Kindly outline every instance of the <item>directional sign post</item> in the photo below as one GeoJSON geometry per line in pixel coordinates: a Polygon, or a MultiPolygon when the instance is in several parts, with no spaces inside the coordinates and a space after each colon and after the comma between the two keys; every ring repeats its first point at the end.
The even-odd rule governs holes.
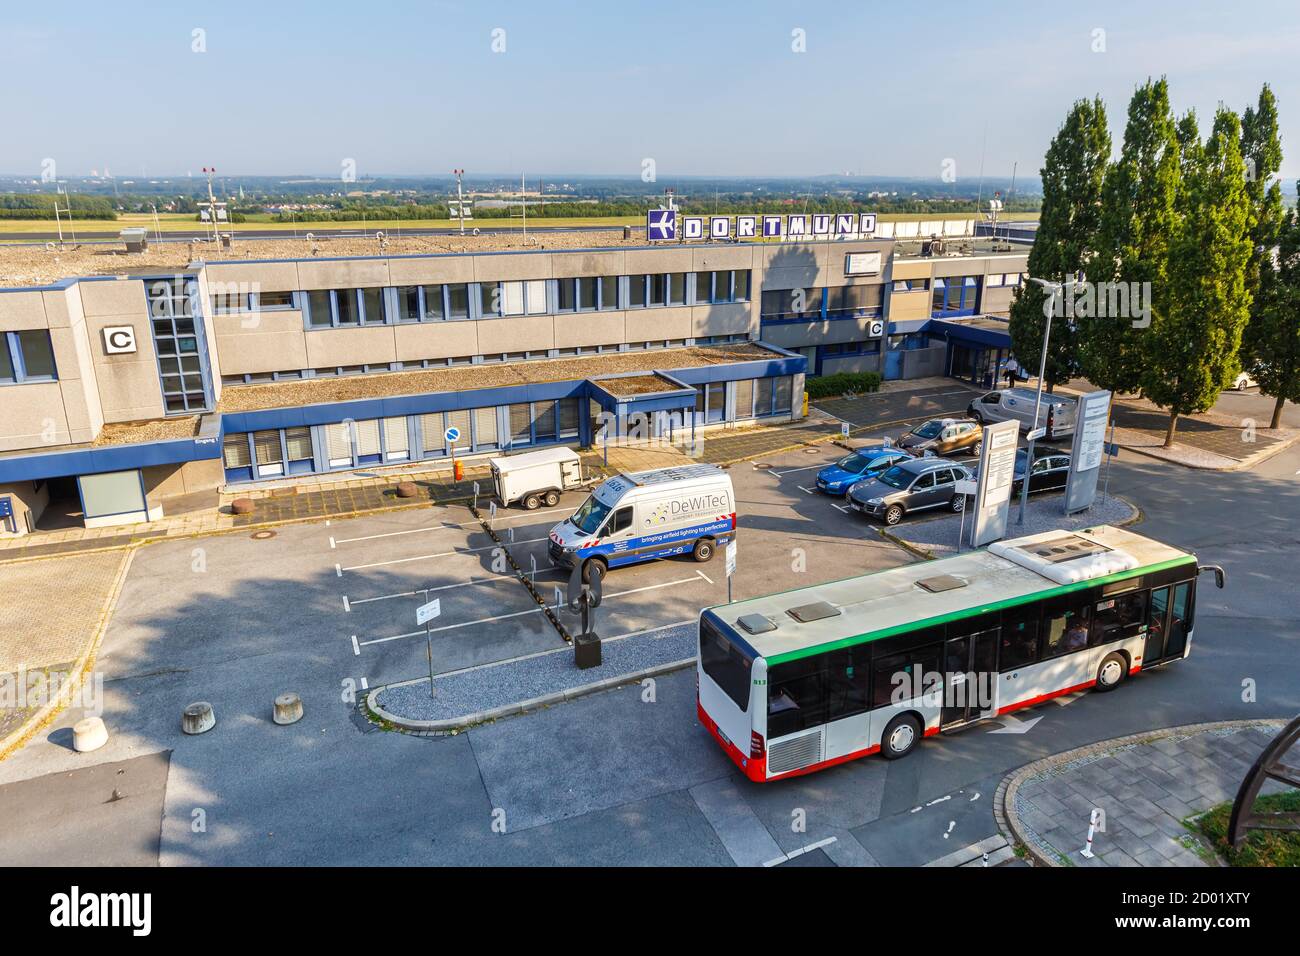
{"type": "Polygon", "coordinates": [[[732,579],[735,573],[737,564],[737,541],[733,538],[726,546],[725,552],[726,566],[726,573],[728,589],[728,603],[732,603],[732,579]]]}
{"type": "Polygon", "coordinates": [[[417,608],[416,613],[417,625],[423,624],[426,629],[426,648],[429,671],[430,689],[430,697],[434,697],[434,676],[432,660],[431,629],[431,621],[440,616],[440,599],[428,600],[429,589],[421,589],[426,602],[417,608]]]}
{"type": "Polygon", "coordinates": [[[847,440],[850,436],[850,423],[846,422],[841,422],[841,437],[847,440]]]}
{"type": "Polygon", "coordinates": [[[460,429],[454,426],[448,426],[444,433],[445,442],[450,451],[452,464],[452,476],[453,482],[459,480],[460,476],[458,470],[456,456],[456,443],[462,435],[460,429]]]}

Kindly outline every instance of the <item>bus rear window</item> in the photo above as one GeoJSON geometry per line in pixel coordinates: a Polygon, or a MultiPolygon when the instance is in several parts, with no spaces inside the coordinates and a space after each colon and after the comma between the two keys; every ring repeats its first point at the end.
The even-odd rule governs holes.
{"type": "Polygon", "coordinates": [[[700,625],[700,656],[702,667],[706,675],[717,684],[742,711],[748,711],[752,664],[752,659],[725,637],[711,621],[702,617],[700,625]]]}

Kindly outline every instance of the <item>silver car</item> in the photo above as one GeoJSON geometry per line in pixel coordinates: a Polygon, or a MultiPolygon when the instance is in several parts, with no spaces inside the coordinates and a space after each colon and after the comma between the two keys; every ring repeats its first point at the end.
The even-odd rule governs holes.
{"type": "Polygon", "coordinates": [[[880,519],[887,525],[897,525],[906,513],[945,507],[954,512],[963,511],[966,496],[957,492],[956,481],[968,479],[971,473],[963,466],[943,458],[919,458],[897,464],[876,477],[856,484],[849,490],[848,503],[852,509],[880,519]]]}

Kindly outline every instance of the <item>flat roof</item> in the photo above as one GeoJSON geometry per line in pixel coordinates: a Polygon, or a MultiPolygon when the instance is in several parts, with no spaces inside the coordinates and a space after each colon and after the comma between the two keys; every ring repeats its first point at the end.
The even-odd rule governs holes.
{"type": "MultiPolygon", "coordinates": [[[[284,381],[254,385],[228,385],[223,388],[217,411],[224,414],[278,408],[423,394],[588,379],[623,372],[651,372],[659,368],[671,369],[781,359],[790,357],[753,343],[620,352],[610,352],[586,356],[458,366],[423,370],[284,381]]],[[[601,381],[601,387],[609,388],[609,381],[601,381]]]]}
{"type": "MultiPolygon", "coordinates": [[[[1134,575],[1140,571],[1125,571],[1110,575],[1102,575],[1064,586],[1045,575],[985,549],[715,607],[710,611],[731,628],[762,657],[779,662],[837,646],[872,640],[958,616],[1020,603],[1035,596],[1093,586],[1108,579],[1134,575]],[[816,602],[827,602],[840,614],[801,624],[786,611],[816,602]],[[758,614],[776,623],[776,630],[752,635],[737,623],[740,616],[758,614]],[[919,582],[947,574],[963,582],[959,587],[932,592],[919,582]]],[[[1142,569],[1192,560],[1191,554],[1118,527],[1102,526],[1077,532],[1050,532],[1001,542],[1001,550],[1032,545],[1047,536],[1070,534],[1131,556],[1142,569]]]]}
{"type": "Polygon", "coordinates": [[[681,390],[681,386],[657,374],[633,375],[598,380],[597,384],[612,395],[619,396],[628,396],[681,390]]]}

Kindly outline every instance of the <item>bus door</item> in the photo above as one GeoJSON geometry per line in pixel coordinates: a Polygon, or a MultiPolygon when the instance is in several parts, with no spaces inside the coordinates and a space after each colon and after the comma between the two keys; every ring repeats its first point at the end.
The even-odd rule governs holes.
{"type": "Polygon", "coordinates": [[[1148,617],[1148,625],[1142,667],[1150,667],[1168,660],[1181,658],[1185,652],[1190,621],[1191,581],[1174,585],[1152,589],[1148,617]]]}
{"type": "Polygon", "coordinates": [[[997,675],[997,653],[999,630],[994,628],[971,635],[949,639],[944,646],[944,671],[943,703],[940,720],[941,728],[957,725],[994,715],[996,711],[995,698],[997,675]]]}

